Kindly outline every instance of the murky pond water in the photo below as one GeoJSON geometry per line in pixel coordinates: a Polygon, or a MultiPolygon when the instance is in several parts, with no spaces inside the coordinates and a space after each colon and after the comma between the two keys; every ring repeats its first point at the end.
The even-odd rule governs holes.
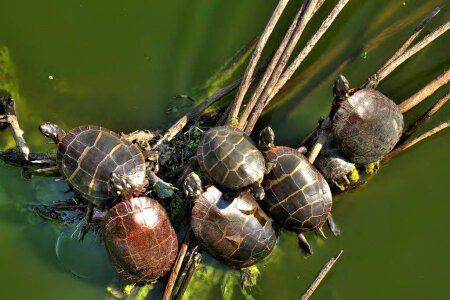
{"type": "MultiPolygon", "coordinates": [[[[226,60],[261,31],[277,1],[257,0],[136,1],[127,3],[116,1],[31,1],[1,0],[0,45],[2,49],[2,66],[8,70],[8,85],[16,91],[17,110],[29,144],[34,152],[52,149],[37,131],[37,124],[51,120],[67,129],[83,124],[98,124],[116,131],[129,131],[139,128],[165,127],[174,119],[165,112],[174,104],[173,96],[182,93],[194,93],[226,60]]],[[[325,261],[340,249],[344,249],[343,256],[316,292],[314,299],[353,299],[446,298],[450,264],[448,253],[450,238],[446,231],[450,206],[447,186],[450,176],[450,138],[446,130],[387,162],[365,188],[337,197],[333,209],[335,218],[343,233],[336,239],[327,230],[328,240],[308,235],[316,254],[306,259],[297,246],[295,234],[283,232],[273,254],[259,265],[261,275],[258,286],[244,295],[238,287],[223,282],[236,282],[239,274],[208,259],[188,293],[194,299],[215,299],[221,297],[267,299],[294,299],[299,296],[325,261]]],[[[106,287],[114,275],[105,255],[103,245],[92,237],[82,244],[69,239],[72,228],[68,228],[64,239],[58,225],[46,222],[35,216],[27,206],[70,197],[66,183],[49,178],[23,179],[19,169],[0,163],[0,284],[3,299],[103,299],[107,296],[106,287]]],[[[343,72],[354,86],[361,84],[399,47],[419,21],[436,6],[442,6],[441,12],[424,32],[450,19],[448,1],[351,1],[277,100],[277,104],[262,119],[258,127],[270,124],[276,131],[278,144],[293,145],[311,130],[320,116],[326,114],[331,96],[332,81],[339,72],[343,72]]],[[[400,102],[450,67],[450,39],[447,33],[402,66],[379,86],[379,90],[400,102]]],[[[274,49],[300,2],[292,0],[268,48],[274,49]]],[[[409,123],[447,91],[447,86],[405,116],[409,123]]],[[[422,128],[422,132],[449,118],[450,110],[448,104],[422,128]]],[[[305,34],[310,35],[335,2],[327,1],[305,34]]],[[[13,144],[8,131],[0,133],[1,150],[13,144]]]]}

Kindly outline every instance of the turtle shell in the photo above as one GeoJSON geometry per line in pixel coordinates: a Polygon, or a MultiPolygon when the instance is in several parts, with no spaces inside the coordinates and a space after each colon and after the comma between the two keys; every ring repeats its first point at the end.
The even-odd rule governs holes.
{"type": "Polygon", "coordinates": [[[195,200],[195,204],[192,210],[191,223],[193,231],[198,241],[216,258],[223,263],[238,269],[250,266],[261,260],[269,254],[274,247],[276,240],[276,234],[272,226],[272,221],[256,202],[252,195],[247,192],[241,192],[239,196],[232,201],[225,200],[220,191],[215,186],[210,186],[199,198],[195,200]]]}
{"type": "MultiPolygon", "coordinates": [[[[314,162],[315,167],[319,170],[324,177],[329,180],[341,178],[347,175],[351,170],[354,166],[354,164],[344,157],[342,153],[335,144],[333,136],[331,133],[327,133],[327,139],[324,144],[319,154],[314,162]]],[[[315,143],[318,137],[316,137],[312,144],[316,144],[315,143]]]]}
{"type": "Polygon", "coordinates": [[[324,178],[309,162],[307,158],[294,149],[288,147],[278,146],[264,153],[267,160],[273,162],[274,166],[270,173],[264,177],[263,185],[266,194],[263,203],[267,208],[271,216],[284,227],[299,233],[306,231],[315,230],[321,227],[327,218],[332,206],[332,198],[330,189],[324,178]]]}
{"type": "Polygon", "coordinates": [[[239,189],[249,185],[261,179],[264,174],[265,164],[263,156],[253,143],[250,138],[237,128],[229,126],[222,126],[220,127],[215,127],[207,131],[201,140],[198,147],[197,154],[198,161],[201,168],[211,180],[225,188],[234,189],[239,189]]]}
{"type": "Polygon", "coordinates": [[[140,150],[133,144],[123,139],[117,134],[107,129],[97,126],[88,125],[90,126],[81,126],[73,129],[65,135],[58,145],[57,158],[57,164],[64,179],[77,191],[83,194],[85,198],[100,206],[105,206],[108,202],[116,197],[108,183],[111,172],[116,172],[126,176],[131,184],[139,191],[143,187],[145,176],[145,169],[144,158],[140,150]]]}
{"type": "Polygon", "coordinates": [[[111,208],[104,222],[103,236],[107,252],[111,263],[116,272],[124,279],[133,282],[148,283],[154,281],[168,272],[171,268],[176,258],[178,249],[178,242],[177,237],[166,212],[162,206],[155,200],[147,197],[134,197],[129,200],[121,202],[111,208]]]}
{"type": "Polygon", "coordinates": [[[332,131],[335,138],[336,142],[346,157],[348,157],[352,162],[360,164],[365,164],[377,161],[391,151],[400,138],[403,130],[403,116],[398,107],[395,103],[377,90],[370,88],[364,88],[357,91],[341,103],[332,120],[332,131]]]}

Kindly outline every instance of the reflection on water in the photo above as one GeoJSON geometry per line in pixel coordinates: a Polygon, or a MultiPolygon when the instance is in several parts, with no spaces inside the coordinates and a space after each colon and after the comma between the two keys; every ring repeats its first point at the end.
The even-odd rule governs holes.
{"type": "MultiPolygon", "coordinates": [[[[20,120],[33,151],[51,150],[55,145],[46,145],[36,128],[42,121],[52,121],[67,129],[84,124],[98,124],[116,131],[129,131],[139,128],[165,127],[174,118],[163,113],[174,104],[173,95],[196,92],[235,53],[260,33],[277,1],[204,0],[159,2],[103,3],[88,1],[23,1],[3,0],[0,4],[2,15],[0,19],[0,89],[8,85],[16,100],[20,120]]],[[[443,132],[387,162],[365,188],[338,197],[333,208],[335,218],[342,231],[342,236],[337,238],[327,232],[327,241],[311,234],[307,236],[316,253],[306,259],[299,250],[294,233],[283,232],[273,254],[259,265],[261,273],[258,286],[245,294],[238,289],[239,274],[208,258],[198,272],[188,294],[197,299],[225,298],[230,299],[290,299],[298,297],[325,261],[342,248],[345,253],[317,291],[316,299],[440,298],[445,295],[450,261],[447,254],[450,243],[449,234],[442,234],[450,208],[444,189],[449,177],[448,132],[443,132]]],[[[103,299],[106,294],[106,284],[115,277],[104,254],[103,245],[93,238],[82,244],[60,236],[61,228],[40,219],[27,208],[28,204],[47,203],[68,197],[65,183],[39,178],[25,180],[18,169],[0,163],[0,254],[2,258],[0,284],[7,299],[103,299]]],[[[445,1],[383,1],[367,0],[350,2],[276,100],[276,105],[263,117],[259,127],[270,124],[277,132],[277,144],[295,145],[329,109],[332,80],[342,71],[355,87],[376,71],[406,38],[420,20],[438,4],[443,9],[423,33],[449,19],[450,14],[445,1]]],[[[399,103],[448,68],[450,40],[447,33],[408,62],[380,84],[378,89],[399,103]]],[[[298,1],[293,0],[268,46],[272,50],[298,7],[298,1]]],[[[435,95],[405,116],[406,122],[410,122],[446,92],[440,89],[435,95]]],[[[426,124],[421,131],[431,128],[450,116],[448,104],[426,124]]],[[[305,33],[310,35],[335,2],[328,0],[305,33]]],[[[0,133],[0,147],[12,145],[9,131],[0,133]]],[[[159,286],[151,294],[156,297],[162,292],[159,286]]]]}

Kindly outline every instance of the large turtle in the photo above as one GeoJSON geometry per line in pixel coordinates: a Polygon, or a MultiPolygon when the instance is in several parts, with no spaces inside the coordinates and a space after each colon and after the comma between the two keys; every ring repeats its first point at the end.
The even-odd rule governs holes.
{"type": "Polygon", "coordinates": [[[263,157],[250,138],[237,128],[232,126],[220,126],[209,129],[204,135],[200,141],[197,152],[197,159],[200,166],[203,171],[213,182],[226,189],[237,191],[244,187],[251,185],[257,199],[262,199],[265,195],[260,185],[265,171],[265,162],[263,157]]]}
{"type": "Polygon", "coordinates": [[[191,226],[196,239],[216,258],[223,263],[233,268],[242,270],[242,282],[243,286],[253,285],[255,278],[252,266],[268,255],[274,247],[277,239],[275,231],[272,226],[272,221],[257,203],[251,193],[243,191],[235,198],[230,201],[224,198],[222,192],[214,186],[210,186],[203,192],[200,178],[194,173],[190,173],[185,180],[184,187],[186,194],[194,200],[191,219],[191,226]]]}
{"type": "Polygon", "coordinates": [[[349,89],[349,83],[342,74],[335,81],[333,89],[335,98],[333,104],[329,117],[332,123],[331,129],[337,144],[346,157],[351,161],[358,164],[366,164],[376,162],[392,150],[399,140],[402,134],[403,126],[403,116],[396,103],[391,100],[380,92],[372,88],[354,89],[349,89]]]}
{"type": "Polygon", "coordinates": [[[274,132],[269,126],[260,132],[259,147],[263,152],[265,159],[271,164],[271,170],[265,177],[263,183],[263,187],[265,191],[265,197],[262,202],[264,206],[272,217],[285,228],[296,232],[298,236],[300,245],[305,251],[307,255],[313,254],[310,246],[302,234],[307,231],[315,231],[323,235],[322,227],[327,219],[334,234],[338,235],[339,231],[331,218],[332,197],[330,189],[325,179],[314,167],[303,154],[306,152],[306,148],[299,149],[295,149],[283,146],[274,146],[274,132]]]}
{"type": "Polygon", "coordinates": [[[50,123],[43,123],[39,128],[43,135],[53,140],[58,146],[57,156],[56,162],[62,176],[74,189],[96,205],[102,207],[108,206],[117,196],[113,191],[108,183],[111,172],[116,172],[126,176],[131,185],[138,191],[143,188],[145,177],[145,169],[144,158],[140,150],[133,144],[120,137],[119,135],[107,129],[98,126],[90,125],[77,127],[71,130],[66,134],[61,128],[54,124],[50,123]]]}
{"type": "Polygon", "coordinates": [[[162,206],[155,200],[137,193],[128,178],[120,174],[111,173],[110,183],[117,196],[121,195],[122,201],[110,208],[103,224],[103,238],[110,261],[115,271],[123,278],[128,281],[143,283],[151,283],[167,273],[171,268],[177,255],[178,247],[177,237],[166,212],[162,206]]]}

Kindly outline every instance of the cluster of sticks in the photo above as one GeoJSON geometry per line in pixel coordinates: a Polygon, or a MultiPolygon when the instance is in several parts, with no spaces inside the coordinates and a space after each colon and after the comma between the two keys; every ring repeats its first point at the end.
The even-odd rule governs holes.
{"type": "MultiPolygon", "coordinates": [[[[177,121],[163,134],[155,140],[156,135],[148,131],[140,131],[129,134],[128,138],[133,139],[138,135],[152,144],[150,152],[163,151],[164,146],[180,133],[186,125],[202,116],[206,109],[237,89],[236,96],[217,123],[219,125],[227,123],[236,126],[250,134],[264,109],[296,71],[348,2],[348,0],[340,0],[310,39],[288,66],[292,54],[308,23],[325,0],[307,0],[303,1],[277,50],[257,68],[263,50],[270,36],[289,0],[280,0],[256,45],[243,77],[223,88],[197,106],[177,121]],[[249,99],[245,99],[246,92],[257,83],[256,88],[249,99]]],[[[0,131],[10,126],[20,153],[8,151],[0,153],[0,157],[9,162],[22,165],[46,166],[48,170],[55,167],[54,159],[48,155],[30,152],[23,138],[23,132],[19,126],[14,108],[14,101],[7,95],[1,94],[0,99],[0,131]]],[[[412,46],[411,45],[429,21],[439,12],[438,7],[426,17],[415,29],[411,35],[395,54],[360,87],[375,87],[401,64],[448,30],[450,26],[450,21],[436,29],[412,46]]],[[[202,257],[192,238],[192,230],[188,228],[176,261],[169,278],[164,295],[165,300],[172,298],[175,282],[181,282],[174,299],[181,299],[194,272],[202,257]],[[186,274],[183,278],[179,274],[186,274]]],[[[448,92],[440,99],[412,125],[408,128],[393,151],[382,159],[385,160],[426,138],[450,126],[450,120],[446,121],[409,142],[408,139],[434,114],[450,99],[450,92],[448,92]]],[[[446,70],[444,73],[399,105],[400,110],[404,113],[417,105],[450,81],[450,70],[446,70]]],[[[307,300],[341,254],[342,250],[327,263],[301,298],[307,300]]],[[[309,160],[313,161],[322,148],[320,137],[318,143],[313,147],[309,160]]],[[[317,127],[301,141],[299,145],[306,145],[321,128],[317,127]]],[[[160,180],[153,172],[153,180],[160,180]]],[[[180,216],[187,213],[181,211],[180,216]]]]}

